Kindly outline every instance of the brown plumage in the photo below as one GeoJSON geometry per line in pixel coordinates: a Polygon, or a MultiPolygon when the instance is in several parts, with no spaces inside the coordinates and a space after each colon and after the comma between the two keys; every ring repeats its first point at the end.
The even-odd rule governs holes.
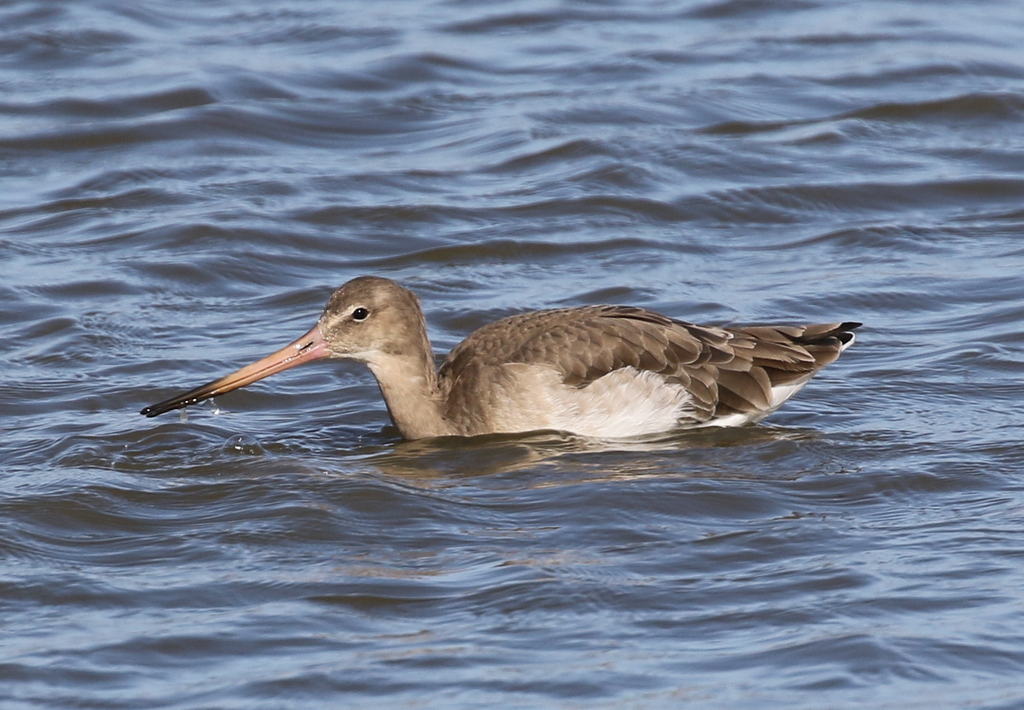
{"type": "Polygon", "coordinates": [[[634,436],[680,427],[737,425],[756,422],[772,412],[853,342],[856,323],[728,328],[693,325],[633,306],[591,306],[541,311],[512,316],[479,328],[456,347],[436,372],[422,312],[415,295],[388,279],[360,276],[334,292],[316,327],[286,348],[231,375],[142,411],[149,417],[215,396],[301,363],[327,356],[365,361],[377,379],[393,420],[405,438],[558,429],[596,437],[634,436]]]}

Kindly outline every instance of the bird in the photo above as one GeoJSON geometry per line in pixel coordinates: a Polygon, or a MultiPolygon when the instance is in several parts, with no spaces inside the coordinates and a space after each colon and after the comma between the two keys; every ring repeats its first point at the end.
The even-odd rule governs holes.
{"type": "Polygon", "coordinates": [[[638,307],[599,304],[537,311],[506,317],[479,328],[455,347],[438,368],[427,333],[426,320],[417,296],[391,279],[365,275],[350,280],[332,293],[316,325],[295,341],[268,356],[219,379],[141,410],[141,414],[152,417],[218,396],[290,368],[327,357],[364,362],[375,377],[392,421],[404,439],[415,439],[553,430],[596,439],[619,439],[701,427],[729,427],[755,424],[776,410],[855,341],[856,322],[787,326],[720,327],[693,324],[638,307]]]}

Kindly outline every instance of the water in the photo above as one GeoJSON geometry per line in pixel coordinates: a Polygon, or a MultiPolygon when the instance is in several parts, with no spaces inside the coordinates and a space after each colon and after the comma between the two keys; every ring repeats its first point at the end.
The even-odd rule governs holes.
{"type": "Polygon", "coordinates": [[[0,707],[13,708],[555,707],[560,708],[1024,708],[1024,449],[1019,441],[1024,305],[1024,17],[1017,2],[398,2],[25,2],[0,6],[0,619],[0,707]],[[310,328],[331,289],[363,272],[390,276],[420,293],[439,352],[488,320],[532,308],[607,302],[641,305],[701,323],[865,321],[857,344],[763,426],[603,447],[557,434],[409,443],[399,441],[367,370],[339,362],[299,368],[189,412],[144,420],[138,409],[263,356],[310,328]]]}

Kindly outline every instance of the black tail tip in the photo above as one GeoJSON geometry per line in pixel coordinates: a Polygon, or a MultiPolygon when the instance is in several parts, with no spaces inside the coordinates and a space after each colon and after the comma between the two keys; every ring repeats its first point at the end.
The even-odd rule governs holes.
{"type": "Polygon", "coordinates": [[[836,332],[834,337],[838,339],[841,344],[841,351],[844,350],[854,342],[856,337],[852,331],[863,324],[859,322],[844,322],[839,325],[838,332],[836,332]]]}

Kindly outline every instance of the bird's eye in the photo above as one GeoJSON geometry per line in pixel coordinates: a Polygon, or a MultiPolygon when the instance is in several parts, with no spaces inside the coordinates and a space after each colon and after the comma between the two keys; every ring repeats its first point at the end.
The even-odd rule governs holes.
{"type": "Polygon", "coordinates": [[[358,307],[352,312],[352,316],[353,320],[358,321],[362,321],[366,319],[369,315],[369,310],[363,307],[358,307]]]}

